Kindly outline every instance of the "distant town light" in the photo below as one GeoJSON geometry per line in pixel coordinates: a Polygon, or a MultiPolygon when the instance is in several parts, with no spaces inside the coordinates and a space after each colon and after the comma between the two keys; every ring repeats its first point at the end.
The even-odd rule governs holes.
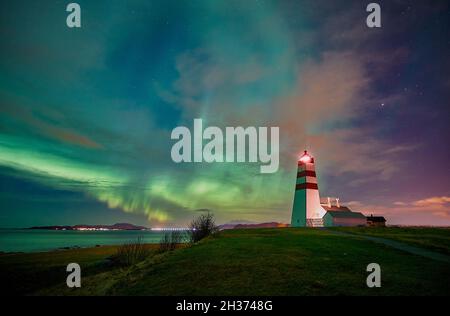
{"type": "Polygon", "coordinates": [[[156,227],[149,229],[152,231],[186,231],[190,230],[189,228],[185,227],[156,227]]]}

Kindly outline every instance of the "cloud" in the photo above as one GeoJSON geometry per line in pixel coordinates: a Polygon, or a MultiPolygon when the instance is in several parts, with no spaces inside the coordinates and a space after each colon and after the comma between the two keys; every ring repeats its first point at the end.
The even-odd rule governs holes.
{"type": "MultiPolygon", "coordinates": [[[[7,38],[6,64],[2,91],[16,91],[12,97],[1,95],[0,164],[21,171],[24,177],[58,188],[67,188],[84,192],[88,198],[98,200],[108,207],[142,215],[151,221],[183,223],[199,209],[213,209],[222,221],[238,218],[266,221],[271,219],[288,220],[292,201],[297,153],[306,147],[317,157],[322,182],[326,182],[328,176],[346,176],[338,189],[345,192],[347,186],[362,186],[371,194],[370,181],[390,181],[403,168],[403,157],[415,151],[419,146],[406,143],[389,144],[389,138],[380,133],[380,122],[370,120],[370,113],[376,103],[394,104],[404,102],[403,94],[382,94],[375,89],[376,81],[392,71],[392,65],[405,63],[411,51],[400,47],[387,51],[373,51],[383,38],[383,30],[367,30],[358,15],[365,14],[360,6],[342,6],[326,1],[317,1],[314,6],[297,0],[274,4],[266,2],[251,7],[237,2],[207,2],[172,7],[136,1],[133,5],[114,4],[94,32],[78,32],[69,37],[66,29],[61,33],[49,23],[42,29],[53,32],[42,32],[36,29],[16,28],[7,38]],[[209,126],[280,126],[282,168],[277,174],[261,176],[252,166],[235,164],[176,166],[170,159],[170,133],[166,126],[188,125],[196,117],[202,117],[209,126]],[[159,17],[165,15],[170,24],[162,23],[159,17]],[[8,135],[14,136],[14,144],[8,143],[8,135]],[[48,43],[50,48],[41,47],[36,43],[48,43]],[[161,117],[164,124],[158,125],[156,117],[161,117]],[[69,46],[83,49],[66,51],[69,46]],[[141,13],[131,15],[130,8],[141,13]]],[[[388,207],[407,217],[407,208],[425,210],[425,205],[441,216],[447,211],[431,201],[402,202],[388,207]]],[[[88,10],[93,18],[102,11],[101,5],[88,10]]],[[[23,2],[15,11],[32,15],[23,2]]],[[[10,23],[13,15],[4,13],[10,23]]]]}
{"type": "Polygon", "coordinates": [[[338,120],[342,120],[350,117],[354,115],[353,111],[358,109],[361,94],[367,89],[369,82],[369,78],[365,72],[363,65],[359,57],[353,53],[349,52],[326,52],[321,57],[319,61],[311,60],[302,65],[298,71],[297,82],[295,89],[295,93],[286,100],[283,100],[278,104],[280,109],[280,119],[283,128],[291,137],[296,138],[299,132],[306,133],[318,125],[323,125],[338,120]]]}
{"type": "Polygon", "coordinates": [[[297,84],[293,94],[277,103],[277,110],[278,121],[283,139],[282,150],[282,163],[287,170],[297,152],[291,149],[300,150],[305,147],[318,157],[327,157],[321,161],[322,171],[331,175],[341,175],[345,173],[352,173],[353,177],[347,182],[351,185],[358,185],[369,181],[382,180],[389,180],[401,167],[401,160],[393,159],[398,155],[416,150],[418,145],[403,144],[391,145],[384,140],[376,137],[377,130],[375,125],[367,127],[355,126],[354,121],[365,115],[372,103],[371,96],[371,78],[365,67],[365,62],[360,55],[350,52],[326,52],[317,60],[311,60],[299,67],[297,84]]]}
{"type": "MultiPolygon", "coordinates": [[[[270,119],[273,103],[270,101],[279,96],[289,83],[287,63],[294,58],[288,52],[273,56],[269,56],[264,52],[253,51],[248,53],[244,48],[242,59],[233,59],[210,45],[185,52],[179,55],[176,60],[176,66],[178,77],[169,89],[156,85],[155,89],[161,99],[181,109],[184,120],[191,120],[195,117],[202,117],[212,124],[230,126],[255,126],[262,122],[267,123],[270,119]],[[264,61],[270,58],[270,62],[264,61]]],[[[243,42],[240,51],[245,47],[243,42]]]]}
{"type": "Polygon", "coordinates": [[[386,216],[389,224],[419,225],[429,225],[446,226],[450,225],[450,196],[433,196],[424,199],[408,201],[397,201],[389,205],[373,204],[368,204],[358,201],[352,201],[345,204],[349,205],[354,211],[361,211],[367,214],[373,214],[386,216]]]}
{"type": "Polygon", "coordinates": [[[439,197],[432,197],[416,201],[411,204],[413,205],[423,207],[439,207],[447,205],[448,206],[447,204],[450,204],[450,197],[446,196],[441,196],[439,197]]]}
{"type": "MultiPolygon", "coordinates": [[[[356,123],[363,117],[379,102],[400,102],[403,97],[397,94],[377,94],[373,89],[373,80],[386,72],[392,65],[407,57],[407,51],[400,48],[390,54],[388,59],[375,54],[368,54],[362,45],[350,45],[354,50],[343,49],[336,38],[331,39],[327,50],[308,58],[295,56],[293,45],[302,45],[301,51],[306,52],[316,43],[319,37],[326,38],[331,29],[326,27],[322,30],[307,32],[309,46],[291,38],[287,39],[289,46],[276,55],[267,54],[264,50],[252,50],[244,43],[237,45],[232,53],[225,51],[218,37],[193,49],[184,52],[175,59],[178,77],[169,88],[157,86],[157,93],[163,100],[180,108],[184,122],[196,117],[206,118],[211,125],[240,126],[280,126],[282,178],[294,173],[296,156],[305,147],[318,157],[322,157],[320,166],[322,174],[339,176],[345,174],[347,180],[342,186],[358,186],[375,181],[388,181],[403,168],[403,160],[397,157],[415,151],[418,146],[404,143],[392,145],[383,137],[377,137],[379,131],[376,124],[362,125],[356,123]],[[279,89],[280,82],[284,88],[279,89]]],[[[291,191],[271,184],[284,201],[276,205],[288,213],[291,191]]],[[[344,42],[352,41],[362,43],[367,41],[367,34],[360,34],[357,29],[349,32],[340,40],[344,42]]],[[[234,203],[227,200],[225,209],[235,208],[243,212],[248,203],[242,204],[239,197],[234,203]]],[[[220,204],[211,206],[207,198],[203,198],[203,204],[221,211],[220,204]]],[[[249,184],[254,191],[269,189],[252,186],[248,179],[242,179],[243,183],[249,184]]],[[[216,196],[220,186],[211,186],[211,194],[216,196]]],[[[243,169],[243,175],[250,179],[251,171],[243,169]]],[[[261,213],[276,204],[262,206],[261,213]]],[[[241,33],[236,35],[232,40],[239,43],[241,33]]],[[[339,11],[338,17],[343,20],[347,15],[339,11]]],[[[192,179],[199,176],[198,172],[193,172],[192,179]]],[[[250,33],[246,36],[257,37],[257,33],[250,33]]],[[[199,183],[193,180],[194,186],[199,183]]],[[[304,35],[304,30],[298,30],[304,35]]]]}
{"type": "Polygon", "coordinates": [[[0,111],[3,115],[8,116],[8,118],[22,123],[22,128],[29,130],[31,134],[44,136],[65,143],[91,149],[103,149],[102,145],[87,136],[83,135],[74,129],[63,126],[65,119],[65,115],[55,109],[51,110],[44,108],[40,111],[38,116],[34,113],[37,111],[27,107],[23,104],[18,104],[10,105],[5,97],[3,95],[1,99],[2,105],[0,111]],[[50,113],[57,116],[57,120],[51,118],[45,113],[50,113]]]}

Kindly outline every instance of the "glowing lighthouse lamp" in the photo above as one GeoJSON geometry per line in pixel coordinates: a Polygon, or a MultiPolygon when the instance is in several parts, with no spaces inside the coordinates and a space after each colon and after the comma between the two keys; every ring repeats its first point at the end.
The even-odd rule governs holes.
{"type": "Polygon", "coordinates": [[[303,155],[299,158],[299,162],[300,160],[301,162],[307,164],[305,163],[310,163],[313,159],[307,152],[306,150],[305,150],[303,155]]]}
{"type": "Polygon", "coordinates": [[[314,158],[305,150],[303,154],[298,161],[298,167],[296,185],[293,205],[291,223],[291,227],[301,227],[310,226],[312,227],[323,226],[323,222],[322,218],[326,212],[321,206],[316,174],[315,169],[314,158]]]}

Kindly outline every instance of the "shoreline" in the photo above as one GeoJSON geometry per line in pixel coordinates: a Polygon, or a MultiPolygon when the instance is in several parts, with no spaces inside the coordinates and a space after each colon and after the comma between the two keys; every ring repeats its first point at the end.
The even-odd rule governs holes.
{"type": "MultiPolygon", "coordinates": [[[[47,250],[29,251],[28,252],[24,251],[10,251],[12,252],[4,251],[0,251],[0,256],[9,255],[31,255],[44,254],[57,253],[68,252],[77,250],[86,251],[97,249],[106,248],[118,248],[124,244],[111,244],[109,245],[103,245],[87,246],[83,247],[79,246],[70,246],[51,249],[47,250]]],[[[159,242],[157,243],[143,243],[144,246],[150,248],[159,248],[159,242]]]]}
{"type": "Polygon", "coordinates": [[[17,230],[4,230],[0,231],[0,252],[5,253],[30,253],[56,251],[80,248],[94,248],[98,246],[120,245],[128,243],[135,243],[139,238],[142,244],[158,244],[164,236],[166,232],[152,231],[148,230],[144,231],[132,230],[108,231],[82,231],[72,230],[68,231],[52,230],[17,230]]]}

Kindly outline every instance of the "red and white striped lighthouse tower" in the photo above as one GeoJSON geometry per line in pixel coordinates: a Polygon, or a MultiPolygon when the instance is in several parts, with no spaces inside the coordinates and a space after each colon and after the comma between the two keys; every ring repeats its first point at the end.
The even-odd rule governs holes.
{"type": "Polygon", "coordinates": [[[291,222],[291,227],[319,226],[323,226],[322,218],[326,212],[321,206],[316,174],[315,169],[314,158],[305,150],[303,155],[299,158],[298,163],[297,179],[296,183],[291,222]]]}

